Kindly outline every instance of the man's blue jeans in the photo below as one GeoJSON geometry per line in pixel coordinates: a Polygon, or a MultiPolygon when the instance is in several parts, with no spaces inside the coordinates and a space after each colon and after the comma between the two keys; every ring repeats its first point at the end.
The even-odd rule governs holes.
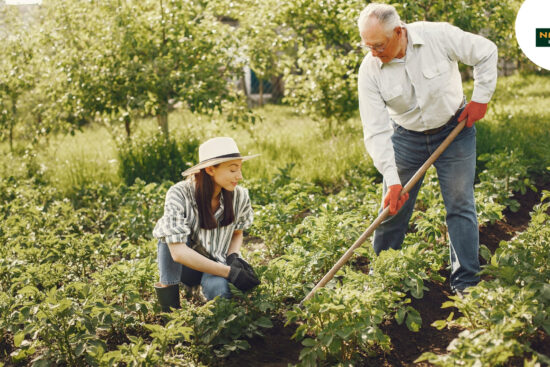
{"type": "Polygon", "coordinates": [[[200,284],[202,287],[202,291],[207,300],[211,300],[218,296],[225,298],[231,298],[232,295],[229,288],[227,279],[217,276],[197,271],[174,261],[173,260],[167,244],[159,240],[157,246],[157,258],[160,277],[160,282],[164,285],[173,285],[181,282],[189,286],[195,286],[200,284]]]}
{"type": "MultiPolygon", "coordinates": [[[[436,169],[446,210],[446,221],[450,238],[451,288],[455,290],[462,290],[479,282],[479,278],[476,274],[480,271],[479,258],[479,237],[477,217],[474,198],[474,183],[476,159],[476,126],[469,128],[465,127],[434,164],[436,169]]],[[[398,172],[403,187],[408,181],[457,125],[456,121],[449,124],[441,131],[432,135],[426,135],[420,132],[414,132],[395,125],[392,140],[398,172]]],[[[424,177],[410,191],[409,198],[397,214],[385,220],[374,233],[373,246],[376,254],[390,248],[399,249],[404,239],[418,193],[424,177]]],[[[384,197],[388,188],[384,181],[383,190],[384,197]]]]}

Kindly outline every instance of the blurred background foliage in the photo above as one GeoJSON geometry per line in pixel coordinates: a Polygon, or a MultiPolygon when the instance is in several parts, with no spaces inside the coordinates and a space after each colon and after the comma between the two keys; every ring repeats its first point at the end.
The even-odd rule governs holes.
{"type": "MultiPolygon", "coordinates": [[[[53,0],[26,8],[0,4],[0,29],[4,44],[0,52],[0,150],[18,157],[33,152],[43,169],[57,172],[56,179],[60,186],[78,187],[94,178],[130,184],[138,177],[148,182],[179,179],[176,170],[183,170],[197,158],[192,155],[198,141],[219,134],[235,136],[243,149],[263,153],[262,158],[248,164],[251,177],[271,177],[289,161],[298,164],[293,174],[315,182],[336,184],[345,173],[366,159],[361,139],[362,133],[357,111],[357,69],[366,51],[361,48],[356,22],[359,12],[368,2],[356,0],[246,0],[242,1],[122,0],[53,0]],[[259,81],[255,95],[249,82],[250,74],[259,81]],[[269,99],[276,103],[257,109],[269,99]]],[[[538,94],[528,97],[537,99],[547,93],[547,72],[539,70],[523,56],[516,44],[513,24],[520,2],[516,0],[494,1],[401,0],[392,2],[404,21],[447,21],[471,32],[483,34],[499,46],[501,75],[520,74],[504,84],[505,91],[496,96],[486,119],[499,123],[480,125],[481,153],[496,151],[511,141],[521,145],[522,135],[536,134],[540,127],[530,116],[539,109],[514,106],[514,98],[521,88],[538,87],[538,94]],[[529,126],[529,129],[507,129],[502,121],[508,126],[529,126]]],[[[525,148],[528,158],[537,159],[547,153],[544,147],[530,145],[525,148]]],[[[471,68],[463,67],[465,81],[472,74],[471,68]]],[[[466,95],[471,95],[471,84],[466,83],[466,95]]],[[[372,165],[359,164],[373,173],[372,165]]]]}

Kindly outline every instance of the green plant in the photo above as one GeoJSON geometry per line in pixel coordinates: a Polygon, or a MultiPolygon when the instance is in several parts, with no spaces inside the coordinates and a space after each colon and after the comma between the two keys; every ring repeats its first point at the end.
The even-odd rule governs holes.
{"type": "Polygon", "coordinates": [[[485,197],[480,197],[479,201],[486,200],[489,196],[502,205],[508,207],[514,212],[519,209],[519,204],[516,200],[511,198],[514,192],[518,192],[524,195],[528,188],[536,191],[528,175],[527,165],[521,164],[524,161],[522,152],[507,149],[501,152],[493,154],[484,154],[478,157],[480,161],[485,162],[487,168],[479,174],[480,183],[476,186],[485,197]]]}
{"type": "Polygon", "coordinates": [[[161,182],[167,180],[176,182],[182,179],[181,172],[193,165],[199,145],[198,140],[192,138],[184,142],[179,142],[173,139],[166,139],[160,132],[150,137],[144,136],[130,141],[121,139],[118,143],[118,156],[120,163],[119,169],[120,175],[127,185],[132,185],[138,177],[148,183],[153,182],[161,182]]]}
{"type": "Polygon", "coordinates": [[[447,327],[458,326],[466,329],[449,345],[447,354],[439,355],[425,353],[416,361],[427,361],[439,366],[452,366],[459,362],[467,366],[484,365],[501,365],[507,363],[511,357],[523,357],[526,365],[537,362],[550,363],[550,358],[538,352],[531,347],[529,337],[541,329],[550,334],[550,288],[549,283],[550,265],[547,254],[550,249],[550,231],[547,225],[550,216],[548,215],[550,192],[544,191],[541,204],[535,206],[530,225],[527,230],[508,242],[503,242],[492,257],[489,264],[483,269],[482,273],[490,276],[490,280],[482,282],[471,289],[465,297],[451,297],[451,301],[444,303],[442,307],[456,307],[462,315],[454,319],[454,312],[445,320],[437,320],[433,325],[440,329],[447,327]]]}
{"type": "Polygon", "coordinates": [[[272,328],[272,323],[270,319],[262,315],[260,311],[254,308],[252,304],[241,298],[236,302],[232,300],[218,299],[214,302],[210,302],[200,308],[194,317],[193,324],[195,338],[194,342],[198,352],[206,362],[211,361],[215,359],[224,357],[237,350],[244,350],[250,348],[249,344],[244,338],[251,338],[257,335],[262,335],[261,328],[272,328]]]}

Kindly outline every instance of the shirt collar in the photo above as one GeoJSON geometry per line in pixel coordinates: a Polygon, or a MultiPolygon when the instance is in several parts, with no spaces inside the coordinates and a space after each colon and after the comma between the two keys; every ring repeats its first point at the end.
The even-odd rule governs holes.
{"type": "Polygon", "coordinates": [[[221,220],[221,218],[224,212],[224,202],[223,195],[224,194],[220,193],[220,204],[214,215],[216,219],[221,220]]]}
{"type": "MultiPolygon", "coordinates": [[[[407,51],[408,53],[411,47],[412,49],[412,46],[420,45],[424,45],[424,40],[418,32],[414,29],[413,29],[407,25],[409,24],[403,24],[403,26],[407,31],[408,42],[407,47],[407,51]]],[[[381,60],[379,58],[375,57],[375,58],[380,69],[384,67],[387,64],[383,64],[381,60]]],[[[400,59],[392,59],[388,64],[398,63],[403,62],[404,59],[398,60],[400,59]]]]}
{"type": "Polygon", "coordinates": [[[419,32],[415,31],[417,30],[408,26],[410,25],[405,24],[404,27],[406,28],[409,42],[411,42],[413,46],[417,45],[421,45],[425,44],[424,40],[419,32]]]}

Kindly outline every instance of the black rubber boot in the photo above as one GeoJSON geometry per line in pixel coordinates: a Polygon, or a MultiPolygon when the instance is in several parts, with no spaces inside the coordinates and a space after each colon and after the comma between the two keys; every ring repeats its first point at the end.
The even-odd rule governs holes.
{"type": "Polygon", "coordinates": [[[162,312],[171,312],[171,308],[180,309],[181,307],[180,302],[179,285],[175,284],[167,287],[162,287],[155,285],[155,289],[157,294],[158,300],[161,307],[162,312]]]}

